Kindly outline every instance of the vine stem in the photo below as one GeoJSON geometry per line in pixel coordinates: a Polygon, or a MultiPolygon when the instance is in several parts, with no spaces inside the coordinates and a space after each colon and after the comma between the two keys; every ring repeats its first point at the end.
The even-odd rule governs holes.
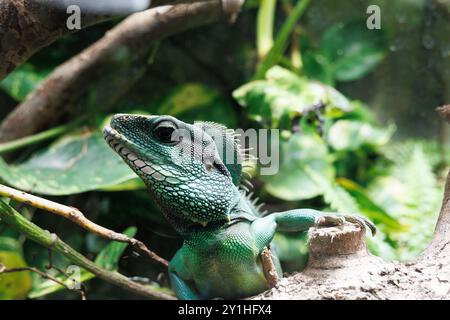
{"type": "Polygon", "coordinates": [[[150,250],[140,241],[122,234],[106,228],[95,223],[86,218],[83,213],[76,208],[67,206],[42,198],[5,186],[0,184],[0,196],[6,197],[32,206],[55,214],[63,217],[75,223],[81,227],[101,237],[111,240],[121,242],[128,243],[137,251],[141,253],[145,256],[161,264],[165,267],[168,267],[168,261],[150,250]]]}
{"type": "Polygon", "coordinates": [[[284,52],[288,45],[289,38],[297,23],[309,5],[312,0],[301,0],[296,4],[288,18],[282,26],[280,31],[277,35],[273,45],[271,49],[260,63],[256,71],[254,78],[253,80],[262,79],[268,70],[273,66],[278,63],[283,56],[284,52]]]}
{"type": "Polygon", "coordinates": [[[28,136],[11,141],[10,142],[0,143],[0,154],[12,151],[40,142],[59,136],[73,129],[84,120],[84,116],[82,118],[67,124],[52,128],[34,135],[28,136]]]}
{"type": "Polygon", "coordinates": [[[85,257],[60,239],[57,235],[43,229],[28,220],[7,204],[2,200],[0,200],[0,217],[1,221],[7,224],[13,229],[20,233],[24,234],[26,237],[35,242],[59,253],[73,263],[89,271],[94,274],[99,278],[127,290],[146,297],[154,299],[167,300],[172,300],[177,299],[170,295],[154,290],[132,281],[120,273],[106,270],[100,267],[85,257]]]}

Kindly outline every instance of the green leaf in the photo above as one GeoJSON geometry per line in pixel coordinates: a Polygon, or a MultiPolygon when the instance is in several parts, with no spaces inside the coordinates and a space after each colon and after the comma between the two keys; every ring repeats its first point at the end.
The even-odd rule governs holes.
{"type": "Polygon", "coordinates": [[[261,176],[261,179],[266,182],[265,187],[266,191],[277,198],[285,200],[294,200],[309,199],[317,196],[323,194],[323,188],[307,173],[307,167],[319,173],[327,179],[334,180],[334,172],[325,143],[317,134],[311,133],[297,133],[291,136],[288,142],[283,142],[281,146],[280,163],[279,171],[276,175],[270,176],[261,176]]]}
{"type": "MultiPolygon", "coordinates": [[[[32,285],[32,279],[29,271],[25,272],[20,272],[4,274],[0,274],[0,300],[19,299],[25,298],[32,285]]],[[[27,265],[23,258],[21,244],[15,239],[8,237],[0,237],[0,264],[8,268],[14,268],[27,267],[27,265]]]]}
{"type": "Polygon", "coordinates": [[[356,121],[344,120],[340,120],[335,123],[332,126],[329,130],[327,139],[329,144],[336,150],[344,150],[348,151],[360,149],[362,145],[375,146],[381,146],[386,144],[390,140],[396,128],[392,125],[386,128],[377,128],[368,123],[356,121]]]}
{"type": "Polygon", "coordinates": [[[345,178],[338,178],[337,183],[347,191],[356,201],[361,212],[362,212],[376,224],[382,224],[389,229],[395,231],[404,231],[408,229],[401,224],[393,217],[381,207],[374,202],[369,197],[364,189],[360,186],[354,182],[345,178]]]}
{"type": "Polygon", "coordinates": [[[326,203],[329,204],[332,209],[337,210],[337,212],[355,214],[360,213],[358,206],[353,197],[342,188],[334,182],[334,180],[330,179],[319,172],[308,166],[305,169],[306,174],[310,177],[315,184],[320,188],[326,203]]]}
{"type": "Polygon", "coordinates": [[[157,114],[165,114],[174,116],[184,121],[192,123],[195,121],[205,121],[205,120],[218,122],[232,128],[236,127],[237,122],[235,114],[232,112],[232,106],[225,96],[218,91],[205,85],[194,83],[187,83],[174,88],[172,91],[153,107],[157,114]]]}
{"type": "Polygon", "coordinates": [[[58,140],[49,147],[33,155],[26,161],[20,164],[8,165],[0,158],[0,178],[17,189],[47,195],[64,195],[75,194],[97,189],[107,188],[118,185],[137,177],[115,152],[110,149],[99,132],[67,135],[58,140]]]}
{"type": "Polygon", "coordinates": [[[377,229],[377,234],[373,237],[366,237],[367,246],[369,251],[373,254],[382,258],[387,261],[390,261],[398,259],[397,253],[394,247],[392,246],[383,230],[377,229]]]}
{"type": "Polygon", "coordinates": [[[321,42],[320,49],[329,62],[329,66],[333,71],[335,78],[340,81],[351,81],[361,78],[367,74],[383,59],[385,52],[385,37],[382,30],[370,30],[366,28],[364,20],[343,24],[339,24],[328,29],[324,35],[321,42]]]}
{"type": "Polygon", "coordinates": [[[0,82],[0,87],[5,91],[12,97],[18,101],[23,101],[28,94],[36,89],[39,84],[46,76],[48,72],[37,72],[31,64],[25,64],[15,70],[10,74],[4,80],[0,82]]]}
{"type": "MultiPolygon", "coordinates": [[[[95,262],[98,266],[111,271],[116,271],[118,268],[118,262],[124,251],[128,245],[127,243],[122,243],[114,241],[111,241],[98,255],[95,262]]],[[[29,293],[28,298],[34,299],[65,289],[64,287],[50,280],[43,280],[29,293]]],[[[84,283],[95,277],[95,275],[81,268],[80,277],[80,282],[84,283]]],[[[136,227],[129,227],[122,233],[130,237],[134,237],[137,231],[136,227]]],[[[67,285],[72,285],[73,283],[71,279],[67,279],[63,275],[59,275],[54,277],[67,285]]]]}
{"type": "Polygon", "coordinates": [[[382,154],[388,159],[395,163],[404,163],[408,161],[413,153],[415,148],[420,147],[423,151],[433,168],[438,168],[440,165],[445,164],[450,165],[450,145],[443,145],[438,140],[420,139],[408,139],[400,142],[389,143],[381,149],[382,154]]]}
{"type": "Polygon", "coordinates": [[[316,81],[311,81],[305,78],[300,77],[288,70],[278,66],[275,66],[268,71],[266,75],[266,80],[260,80],[251,82],[244,85],[233,92],[234,98],[243,106],[248,108],[250,117],[255,120],[269,124],[274,128],[278,127],[280,119],[287,115],[291,118],[311,110],[314,105],[322,102],[326,104],[327,112],[334,110],[340,110],[341,112],[348,112],[352,110],[352,106],[346,98],[333,88],[316,81]]]}
{"type": "MultiPolygon", "coordinates": [[[[390,176],[379,177],[369,186],[368,191],[371,198],[393,216],[397,218],[401,223],[411,225],[410,229],[405,232],[390,234],[390,238],[396,241],[398,248],[396,251],[398,260],[409,260],[413,259],[425,249],[432,236],[442,199],[443,183],[438,183],[433,173],[430,160],[420,144],[418,144],[402,156],[393,159],[395,162],[391,169],[390,176]]],[[[406,147],[403,151],[407,151],[406,147]]]]}

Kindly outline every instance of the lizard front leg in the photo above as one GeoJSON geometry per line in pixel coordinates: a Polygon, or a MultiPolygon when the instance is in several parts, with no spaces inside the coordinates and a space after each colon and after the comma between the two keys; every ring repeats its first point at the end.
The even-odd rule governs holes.
{"type": "Polygon", "coordinates": [[[305,231],[312,227],[319,226],[335,226],[342,225],[346,221],[357,224],[364,228],[368,227],[374,236],[376,229],[373,223],[364,217],[354,215],[333,213],[327,213],[310,209],[296,209],[282,212],[273,213],[265,217],[255,220],[252,224],[251,229],[255,237],[258,247],[261,249],[269,244],[273,237],[276,231],[289,232],[294,232],[305,231]]]}
{"type": "Polygon", "coordinates": [[[174,291],[178,299],[183,300],[199,300],[200,298],[199,294],[189,285],[188,281],[192,278],[184,264],[183,259],[183,249],[179,249],[176,254],[169,264],[169,271],[168,269],[169,278],[172,290],[174,291]]]}

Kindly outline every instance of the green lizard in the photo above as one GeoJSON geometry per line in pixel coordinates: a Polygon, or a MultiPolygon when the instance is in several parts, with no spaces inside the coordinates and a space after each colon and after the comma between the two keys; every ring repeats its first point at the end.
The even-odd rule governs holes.
{"type": "MultiPolygon", "coordinates": [[[[358,224],[363,228],[368,227],[375,233],[375,226],[363,217],[322,212],[309,209],[298,209],[261,216],[253,203],[240,188],[243,155],[233,131],[214,123],[205,122],[188,124],[170,116],[148,116],[121,114],[114,116],[110,125],[103,130],[107,142],[137,174],[145,183],[154,199],[167,219],[184,240],[183,246],[179,249],[169,264],[169,278],[173,289],[179,299],[240,298],[257,294],[269,288],[263,271],[260,254],[265,248],[269,248],[276,231],[293,232],[308,230],[312,226],[339,225],[347,221],[358,224]]],[[[282,272],[276,253],[271,249],[272,259],[281,278],[282,272]]]]}

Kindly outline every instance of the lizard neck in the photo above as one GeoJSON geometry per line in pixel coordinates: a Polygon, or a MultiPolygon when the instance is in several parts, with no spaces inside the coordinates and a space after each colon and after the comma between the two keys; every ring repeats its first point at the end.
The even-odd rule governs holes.
{"type": "Polygon", "coordinates": [[[227,211],[219,215],[227,218],[211,221],[206,224],[202,224],[189,219],[189,215],[183,212],[183,208],[170,201],[160,201],[161,198],[156,196],[151,184],[147,187],[151,196],[155,201],[165,217],[175,230],[178,233],[185,239],[190,237],[193,234],[198,232],[213,231],[223,228],[242,220],[252,221],[256,218],[249,210],[246,203],[245,198],[243,198],[237,188],[235,190],[235,194],[232,203],[227,211]]]}

